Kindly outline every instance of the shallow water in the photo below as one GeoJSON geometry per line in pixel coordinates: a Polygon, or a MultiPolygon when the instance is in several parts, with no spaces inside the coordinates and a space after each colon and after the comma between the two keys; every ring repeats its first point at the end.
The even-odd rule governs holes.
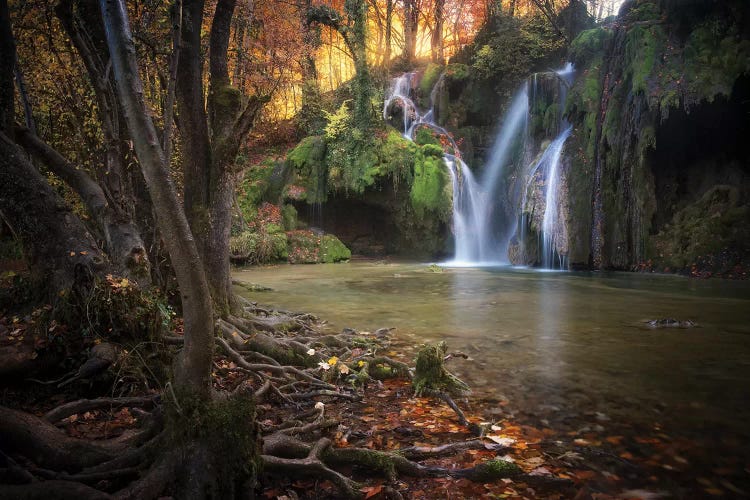
{"type": "Polygon", "coordinates": [[[267,267],[235,272],[235,279],[271,287],[273,291],[247,294],[252,300],[286,309],[311,312],[328,321],[328,328],[335,332],[347,327],[371,331],[381,326],[397,327],[395,337],[403,346],[446,340],[450,350],[462,350],[474,360],[454,363],[453,367],[481,397],[503,404],[519,413],[556,420],[597,415],[598,420],[648,425],[656,422],[667,431],[685,437],[705,434],[706,430],[740,441],[747,439],[750,416],[750,283],[625,273],[561,273],[509,268],[447,268],[442,272],[431,272],[425,264],[358,262],[344,264],[267,267]],[[694,328],[647,329],[642,321],[660,318],[690,319],[700,325],[694,328]]]}

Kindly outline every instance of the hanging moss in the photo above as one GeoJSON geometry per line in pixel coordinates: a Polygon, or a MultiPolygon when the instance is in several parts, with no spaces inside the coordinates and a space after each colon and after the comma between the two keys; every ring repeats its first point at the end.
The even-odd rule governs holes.
{"type": "Polygon", "coordinates": [[[631,80],[632,93],[646,93],[649,87],[648,79],[652,77],[655,68],[657,55],[662,53],[666,41],[660,25],[638,26],[628,31],[625,48],[626,65],[627,69],[625,73],[631,80]]]}
{"type": "Polygon", "coordinates": [[[414,177],[410,193],[411,203],[418,217],[424,217],[427,212],[431,212],[444,219],[451,209],[450,199],[451,193],[445,189],[450,186],[446,169],[442,156],[442,149],[435,145],[428,144],[422,147],[414,167],[414,177]]]}
{"type": "Polygon", "coordinates": [[[295,171],[298,177],[303,183],[306,189],[306,199],[308,203],[316,203],[325,201],[327,194],[326,183],[327,185],[327,171],[325,163],[327,150],[326,141],[320,136],[311,136],[303,139],[287,156],[287,161],[295,171]]]}

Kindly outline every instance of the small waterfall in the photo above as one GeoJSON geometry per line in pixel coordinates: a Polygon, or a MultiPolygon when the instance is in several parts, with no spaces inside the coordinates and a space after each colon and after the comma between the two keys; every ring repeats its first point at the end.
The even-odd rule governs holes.
{"type": "MultiPolygon", "coordinates": [[[[564,108],[568,88],[572,81],[574,70],[572,63],[567,63],[565,67],[555,72],[559,80],[559,86],[557,98],[559,103],[558,135],[547,147],[539,159],[529,171],[521,205],[521,242],[527,241],[524,232],[529,222],[524,212],[529,209],[529,192],[537,189],[538,184],[543,180],[543,188],[544,212],[538,227],[541,239],[541,251],[540,260],[543,267],[547,269],[567,269],[566,253],[567,245],[565,230],[565,223],[561,209],[563,203],[560,166],[565,143],[572,132],[572,127],[564,117],[564,108]]],[[[536,89],[536,73],[533,80],[536,89]]]]}
{"type": "Polygon", "coordinates": [[[542,221],[542,264],[545,269],[563,269],[567,267],[564,256],[560,254],[557,243],[564,221],[560,220],[560,174],[559,170],[562,153],[565,142],[572,132],[572,127],[568,126],[550,145],[545,153],[546,163],[545,209],[542,221]]]}

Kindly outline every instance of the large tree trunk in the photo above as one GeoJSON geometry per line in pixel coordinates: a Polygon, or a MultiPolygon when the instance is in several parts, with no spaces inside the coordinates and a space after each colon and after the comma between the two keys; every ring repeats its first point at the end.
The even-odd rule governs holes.
{"type": "Polygon", "coordinates": [[[91,277],[99,273],[104,269],[106,262],[96,243],[80,220],[28,160],[24,152],[3,134],[0,134],[0,211],[20,239],[33,276],[53,294],[77,285],[87,284],[91,277]]]}
{"type": "Polygon", "coordinates": [[[149,269],[149,260],[138,229],[129,215],[118,212],[118,206],[109,203],[102,188],[83,170],[70,164],[56,151],[28,130],[17,128],[15,136],[18,143],[35,158],[45,164],[49,170],[66,182],[81,198],[89,214],[102,230],[106,243],[107,253],[116,269],[124,275],[144,284],[150,282],[149,269]]]}
{"type": "Polygon", "coordinates": [[[209,225],[208,209],[209,195],[211,188],[211,149],[204,101],[203,82],[203,70],[200,38],[203,16],[204,4],[203,0],[197,0],[184,3],[182,10],[182,25],[176,93],[178,116],[182,149],[184,184],[184,207],[192,231],[196,238],[201,255],[205,255],[205,249],[202,244],[209,225]]]}
{"type": "Polygon", "coordinates": [[[254,97],[244,104],[240,92],[230,85],[227,62],[231,22],[237,0],[218,0],[211,28],[209,50],[209,81],[208,114],[203,105],[200,35],[203,1],[192,2],[183,7],[182,32],[177,97],[184,157],[185,208],[201,259],[205,268],[214,304],[222,315],[229,312],[231,293],[231,281],[229,273],[229,236],[231,225],[231,212],[235,183],[234,162],[242,141],[249,131],[265,100],[254,97]]]}
{"type": "MultiPolygon", "coordinates": [[[[99,182],[104,187],[101,191],[106,198],[106,208],[100,213],[91,214],[99,217],[106,243],[106,250],[114,264],[143,284],[150,283],[150,262],[141,233],[142,228],[137,227],[135,220],[136,205],[131,171],[127,168],[126,143],[129,139],[120,107],[116,97],[115,85],[108,67],[110,59],[99,9],[96,0],[63,0],[56,6],[56,13],[82,60],[93,88],[104,141],[104,170],[99,182]]],[[[31,149],[38,152],[38,146],[31,149]]]]}
{"type": "Polygon", "coordinates": [[[405,44],[404,55],[407,62],[410,63],[414,61],[416,52],[419,13],[416,0],[404,0],[404,36],[405,44]]]}
{"type": "Polygon", "coordinates": [[[175,378],[175,385],[187,394],[205,400],[210,398],[211,379],[210,374],[214,343],[213,326],[213,311],[210,294],[202,262],[184,212],[180,204],[161,149],[155,128],[143,97],[143,90],[135,57],[135,49],[128,22],[124,3],[116,0],[100,0],[118,93],[138,158],[156,211],[159,228],[163,235],[180,288],[185,326],[185,338],[180,363],[175,378]]]}

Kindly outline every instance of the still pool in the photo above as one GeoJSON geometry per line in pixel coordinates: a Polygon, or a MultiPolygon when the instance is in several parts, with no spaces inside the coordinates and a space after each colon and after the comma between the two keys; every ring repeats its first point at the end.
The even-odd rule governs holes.
{"type": "Polygon", "coordinates": [[[345,327],[371,331],[380,327],[396,327],[395,339],[404,349],[425,342],[447,341],[450,350],[465,351],[473,360],[456,362],[451,368],[472,386],[475,394],[521,416],[532,415],[554,425],[583,425],[588,419],[595,423],[618,422],[639,426],[653,426],[711,447],[713,442],[750,443],[750,282],[687,279],[682,277],[625,273],[578,273],[544,272],[506,267],[433,269],[422,263],[356,262],[343,264],[257,268],[235,272],[235,279],[271,287],[272,291],[244,294],[253,300],[280,308],[314,313],[327,321],[327,330],[338,331],[345,327]],[[694,321],[698,326],[691,328],[648,329],[645,320],[662,318],[694,321]]]}

